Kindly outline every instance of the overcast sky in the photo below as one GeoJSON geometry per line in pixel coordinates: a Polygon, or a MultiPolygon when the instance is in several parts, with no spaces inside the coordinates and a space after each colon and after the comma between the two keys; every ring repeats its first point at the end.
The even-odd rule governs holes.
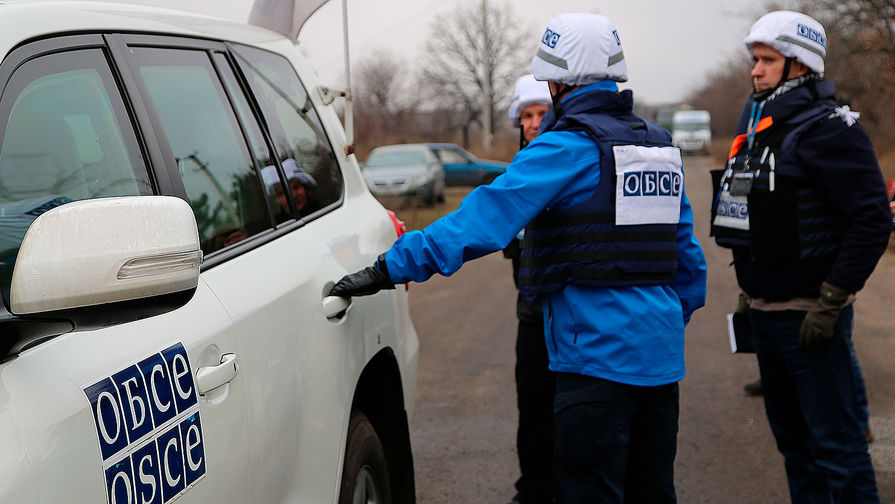
{"type": "MultiPolygon", "coordinates": [[[[732,55],[747,56],[741,42],[750,25],[763,11],[760,6],[763,2],[748,2],[740,0],[487,0],[493,3],[507,2],[530,33],[532,55],[550,17],[563,12],[596,12],[612,19],[621,38],[628,65],[629,81],[621,86],[635,90],[635,100],[656,104],[682,100],[695,87],[699,86],[703,77],[732,55]]],[[[387,51],[402,59],[412,68],[416,68],[421,49],[429,35],[431,23],[436,15],[450,12],[461,6],[478,6],[482,0],[348,0],[348,11],[351,61],[353,66],[378,51],[387,51]]],[[[342,41],[342,0],[331,0],[311,17],[299,35],[299,44],[324,83],[337,86],[343,84],[344,72],[342,41]]],[[[241,21],[247,20],[252,0],[123,0],[137,3],[181,8],[241,21]]]]}

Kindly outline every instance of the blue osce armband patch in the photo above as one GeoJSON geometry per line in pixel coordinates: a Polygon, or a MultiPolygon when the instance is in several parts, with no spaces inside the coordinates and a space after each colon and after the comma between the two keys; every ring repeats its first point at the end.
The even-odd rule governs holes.
{"type": "Polygon", "coordinates": [[[204,441],[195,386],[187,354],[181,343],[176,343],[163,350],[83,388],[93,414],[101,454],[108,502],[136,502],[156,504],[166,503],[181,495],[206,474],[204,441]]]}

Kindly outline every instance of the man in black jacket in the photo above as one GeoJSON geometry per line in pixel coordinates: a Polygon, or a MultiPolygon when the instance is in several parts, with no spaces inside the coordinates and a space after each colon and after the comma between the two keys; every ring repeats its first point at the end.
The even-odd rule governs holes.
{"type": "MultiPolygon", "coordinates": [[[[517,298],[517,313],[518,323],[515,373],[519,422],[517,434],[517,450],[521,474],[515,484],[517,493],[510,504],[537,504],[553,502],[552,481],[553,452],[555,433],[553,416],[554,378],[549,368],[541,307],[520,294],[517,298]]],[[[552,105],[552,99],[546,82],[536,80],[532,74],[527,74],[517,80],[508,114],[511,123],[520,129],[520,150],[536,137],[541,120],[552,105]]],[[[521,248],[521,234],[504,249],[504,256],[513,260],[514,282],[518,283],[521,248]]]]}
{"type": "Polygon", "coordinates": [[[714,174],[715,194],[712,209],[712,233],[719,245],[732,249],[738,284],[751,300],[749,315],[755,341],[768,420],[784,457],[792,502],[879,502],[873,467],[862,430],[856,397],[857,376],[849,352],[854,313],[852,303],[887,246],[891,223],[885,187],[869,137],[856,121],[858,115],[834,100],[834,85],[823,77],[827,38],[821,24],[802,13],[779,11],[764,15],[752,27],[745,41],[755,61],[751,74],[754,90],[744,109],[727,167],[714,174]]]}

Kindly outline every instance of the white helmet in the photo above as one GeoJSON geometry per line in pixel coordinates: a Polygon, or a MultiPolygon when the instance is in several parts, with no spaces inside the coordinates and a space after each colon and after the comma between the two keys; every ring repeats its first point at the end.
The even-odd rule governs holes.
{"type": "Polygon", "coordinates": [[[530,73],[519,78],[516,82],[512,98],[512,102],[508,111],[508,116],[513,126],[520,126],[520,119],[522,110],[529,106],[537,104],[541,105],[552,106],[552,98],[547,83],[542,81],[538,81],[530,73]]]}
{"type": "Polygon", "coordinates": [[[558,82],[573,85],[582,85],[606,79],[622,82],[627,81],[627,70],[620,40],[617,31],[609,19],[600,15],[588,13],[568,13],[559,15],[551,19],[540,42],[538,50],[532,61],[532,73],[537,80],[558,82]]]}
{"type": "Polygon", "coordinates": [[[786,57],[795,59],[817,73],[824,73],[824,60],[826,53],[826,35],[823,26],[816,20],[804,14],[791,11],[775,11],[766,14],[758,19],[752,26],[749,33],[744,40],[745,44],[751,50],[754,44],[761,43],[771,47],[786,57]]]}

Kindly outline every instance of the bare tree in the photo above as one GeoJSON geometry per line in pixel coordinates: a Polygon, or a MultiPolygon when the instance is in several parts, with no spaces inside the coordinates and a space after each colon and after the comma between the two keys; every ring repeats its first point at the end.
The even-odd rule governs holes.
{"type": "Polygon", "coordinates": [[[390,52],[377,52],[374,56],[360,63],[355,73],[357,81],[355,88],[359,95],[381,109],[387,110],[396,106],[400,100],[398,94],[401,90],[401,83],[406,78],[403,63],[390,52]]]}
{"type": "Polygon", "coordinates": [[[825,27],[828,41],[826,63],[826,72],[837,84],[837,95],[850,101],[853,107],[862,113],[862,121],[877,145],[887,149],[892,147],[895,142],[895,0],[799,0],[797,6],[804,12],[818,19],[825,27]]]}
{"type": "MultiPolygon", "coordinates": [[[[814,17],[824,25],[828,41],[824,72],[837,84],[837,97],[851,102],[853,108],[861,112],[861,121],[870,134],[879,152],[895,149],[895,0],[791,0],[765,3],[765,8],[769,10],[788,8],[803,12],[814,17]]],[[[719,126],[722,135],[731,133],[744,98],[749,88],[748,61],[739,55],[730,57],[721,70],[707,76],[704,85],[689,97],[688,102],[711,111],[714,123],[719,126]]]]}
{"type": "Polygon", "coordinates": [[[838,35],[842,34],[846,36],[845,40],[853,40],[862,39],[862,43],[856,44],[866,49],[882,49],[895,50],[895,0],[800,0],[798,4],[803,11],[816,17],[825,24],[827,31],[833,30],[838,35]]]}
{"type": "Polygon", "coordinates": [[[410,133],[414,130],[412,123],[418,100],[417,96],[408,89],[408,78],[405,63],[389,52],[377,52],[370,58],[358,64],[354,74],[356,82],[353,93],[353,99],[355,106],[355,127],[357,134],[359,151],[363,151],[385,142],[406,142],[410,133]]]}
{"type": "MultiPolygon", "coordinates": [[[[527,62],[533,52],[534,41],[530,40],[530,30],[523,29],[520,22],[508,4],[490,5],[483,0],[480,6],[466,8],[460,7],[448,14],[439,16],[432,23],[432,35],[424,47],[422,80],[431,93],[431,99],[442,107],[459,112],[464,133],[464,143],[468,145],[468,127],[476,122],[486,128],[483,111],[487,110],[488,117],[493,117],[496,110],[505,107],[509,101],[513,82],[527,70],[527,62]]],[[[493,121],[485,135],[490,136],[494,130],[493,121]]]]}
{"type": "Polygon", "coordinates": [[[744,50],[741,54],[731,57],[715,71],[706,76],[704,85],[685,100],[698,109],[710,110],[715,135],[720,137],[733,136],[736,132],[737,123],[745,100],[751,89],[750,70],[750,62],[744,50]]]}

